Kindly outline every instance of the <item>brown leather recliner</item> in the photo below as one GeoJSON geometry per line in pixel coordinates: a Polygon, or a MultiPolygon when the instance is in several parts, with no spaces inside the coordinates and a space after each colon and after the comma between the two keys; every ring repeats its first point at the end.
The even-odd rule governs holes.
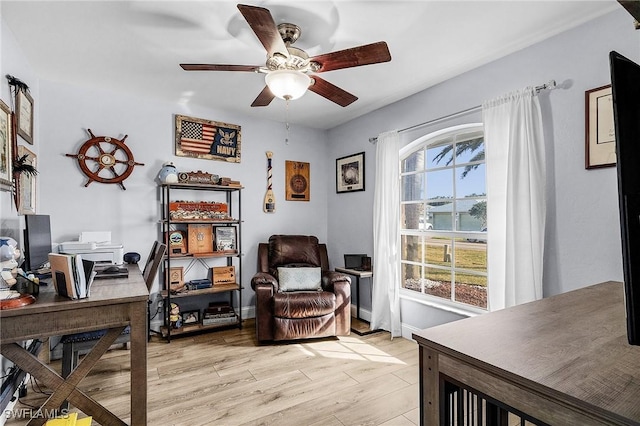
{"type": "Polygon", "coordinates": [[[258,271],[251,280],[251,284],[256,294],[256,332],[258,341],[278,340],[290,340],[307,338],[346,335],[350,333],[351,320],[350,309],[350,279],[347,275],[329,270],[326,244],[320,244],[316,236],[292,235],[272,235],[269,239],[269,243],[259,243],[258,252],[258,271]],[[278,281],[278,267],[321,267],[321,289],[316,291],[282,291],[278,281]]]}

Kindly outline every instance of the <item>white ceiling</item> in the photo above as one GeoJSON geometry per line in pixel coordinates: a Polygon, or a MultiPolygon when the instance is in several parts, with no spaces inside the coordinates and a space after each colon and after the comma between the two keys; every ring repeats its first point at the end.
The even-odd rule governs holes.
{"type": "MultiPolygon", "coordinates": [[[[20,1],[1,0],[2,20],[8,25],[38,76],[43,79],[131,92],[189,105],[198,104],[213,108],[236,111],[248,115],[284,122],[286,115],[285,102],[276,98],[268,107],[254,108],[249,106],[264,86],[264,75],[245,72],[186,72],[179,67],[179,63],[200,63],[264,65],[266,52],[236,7],[237,3],[228,1],[20,1]]],[[[245,3],[269,8],[276,23],[291,22],[302,27],[302,35],[294,46],[304,49],[311,56],[383,40],[387,42],[392,58],[391,62],[322,73],[324,79],[358,96],[358,100],[345,109],[311,92],[290,103],[288,115],[289,122],[324,129],[328,129],[413,94],[459,74],[516,51],[620,7],[616,0],[594,1],[299,1],[254,1],[245,3]]]]}

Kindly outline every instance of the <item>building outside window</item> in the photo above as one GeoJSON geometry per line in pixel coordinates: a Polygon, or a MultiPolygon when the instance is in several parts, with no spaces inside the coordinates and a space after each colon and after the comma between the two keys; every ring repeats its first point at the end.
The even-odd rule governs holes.
{"type": "Polygon", "coordinates": [[[481,123],[454,127],[433,133],[411,143],[401,151],[401,202],[401,285],[405,294],[420,294],[433,301],[474,311],[487,309],[487,208],[483,130],[481,123]]]}

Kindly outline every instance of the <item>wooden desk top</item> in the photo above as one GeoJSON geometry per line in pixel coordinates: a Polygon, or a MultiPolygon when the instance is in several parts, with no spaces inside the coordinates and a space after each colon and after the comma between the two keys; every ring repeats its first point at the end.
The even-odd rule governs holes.
{"type": "Polygon", "coordinates": [[[623,287],[620,282],[606,282],[537,301],[423,330],[412,335],[419,344],[484,371],[494,376],[558,400],[627,421],[640,422],[640,346],[632,346],[627,343],[623,287]]]}
{"type": "Polygon", "coordinates": [[[56,295],[53,283],[41,287],[35,303],[23,307],[0,311],[0,324],[1,330],[0,341],[4,343],[38,337],[45,337],[108,327],[110,319],[108,313],[101,313],[100,318],[94,314],[98,308],[114,310],[113,319],[114,324],[121,324],[124,314],[119,317],[115,312],[115,306],[138,302],[148,303],[148,291],[138,265],[128,265],[129,271],[129,276],[125,278],[104,279],[94,280],[88,298],[73,300],[56,295]],[[67,318],[59,319],[62,314],[67,318]]]}
{"type": "Polygon", "coordinates": [[[334,267],[335,271],[344,273],[356,276],[360,278],[366,278],[374,276],[372,271],[367,271],[350,269],[342,267],[334,267]]]}

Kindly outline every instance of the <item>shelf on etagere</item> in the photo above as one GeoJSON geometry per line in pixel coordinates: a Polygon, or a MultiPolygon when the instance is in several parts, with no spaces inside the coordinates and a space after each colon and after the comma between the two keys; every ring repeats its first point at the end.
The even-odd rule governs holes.
{"type": "MultiPolygon", "coordinates": [[[[237,290],[241,290],[241,286],[236,283],[226,283],[224,284],[216,284],[209,288],[200,289],[194,290],[187,290],[175,293],[171,292],[171,299],[177,298],[188,297],[199,295],[221,293],[237,290]]],[[[161,293],[163,297],[167,297],[167,291],[163,289],[161,293]]]]}
{"type": "Polygon", "coordinates": [[[164,183],[160,186],[165,187],[172,189],[188,189],[192,190],[195,189],[202,190],[225,191],[237,191],[245,188],[242,186],[236,186],[216,185],[208,184],[186,183],[164,183]]]}
{"type": "MultiPolygon", "coordinates": [[[[171,219],[171,224],[210,224],[233,225],[241,223],[238,219],[220,220],[211,220],[199,219],[191,220],[193,219],[187,220],[183,220],[171,219]]],[[[162,223],[166,223],[167,221],[166,219],[162,219],[157,222],[162,223]]]]}
{"type": "Polygon", "coordinates": [[[233,252],[229,251],[227,252],[219,252],[199,253],[171,254],[165,256],[165,259],[169,257],[173,260],[180,259],[216,258],[235,257],[241,256],[237,250],[233,252]]]}
{"type": "MultiPolygon", "coordinates": [[[[205,325],[201,323],[185,325],[179,328],[172,328],[170,331],[171,336],[175,336],[188,333],[192,333],[201,331],[206,330],[223,328],[228,327],[237,327],[240,323],[240,319],[236,317],[236,321],[228,323],[214,324],[205,325]]],[[[168,326],[161,326],[161,331],[164,338],[168,337],[168,326]]]]}

